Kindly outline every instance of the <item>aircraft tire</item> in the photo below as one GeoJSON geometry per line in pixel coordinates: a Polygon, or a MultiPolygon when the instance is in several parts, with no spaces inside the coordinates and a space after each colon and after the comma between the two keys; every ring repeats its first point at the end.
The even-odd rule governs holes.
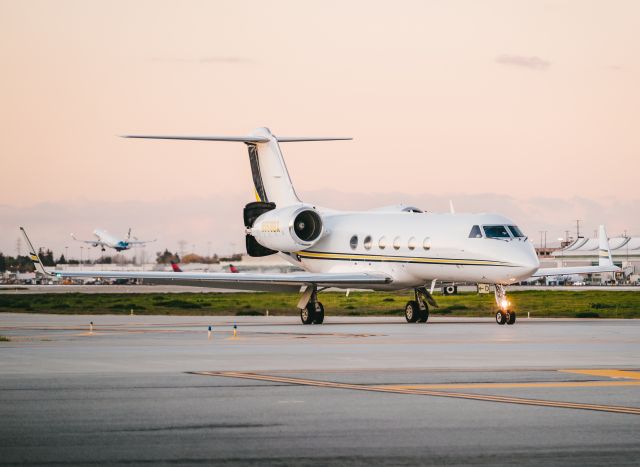
{"type": "Polygon", "coordinates": [[[313,323],[315,319],[315,308],[311,302],[306,306],[306,307],[300,310],[300,314],[301,320],[303,325],[313,324],[313,323]]]}
{"type": "Polygon", "coordinates": [[[497,324],[502,325],[503,325],[507,322],[506,321],[505,313],[504,313],[500,310],[496,312],[496,320],[497,324]]]}
{"type": "Polygon", "coordinates": [[[314,314],[315,316],[314,320],[314,324],[322,324],[324,320],[324,308],[321,302],[316,302],[315,306],[315,310],[314,314]]]}
{"type": "Polygon", "coordinates": [[[420,309],[419,305],[417,301],[408,301],[405,307],[405,317],[407,322],[411,323],[415,323],[419,318],[420,309]]]}
{"type": "Polygon", "coordinates": [[[507,311],[505,315],[506,320],[506,324],[511,325],[513,325],[516,321],[516,313],[512,311],[507,311]]]}

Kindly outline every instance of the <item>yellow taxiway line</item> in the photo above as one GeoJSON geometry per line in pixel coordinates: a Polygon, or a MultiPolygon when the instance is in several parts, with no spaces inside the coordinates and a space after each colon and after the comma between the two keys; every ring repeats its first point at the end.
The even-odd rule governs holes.
{"type": "Polygon", "coordinates": [[[640,415],[640,407],[632,407],[555,401],[514,397],[443,391],[427,389],[414,389],[402,386],[373,386],[296,378],[257,374],[258,373],[224,371],[200,371],[192,374],[245,379],[315,387],[357,390],[363,391],[432,396],[513,404],[535,406],[575,409],[636,415],[640,415]]]}

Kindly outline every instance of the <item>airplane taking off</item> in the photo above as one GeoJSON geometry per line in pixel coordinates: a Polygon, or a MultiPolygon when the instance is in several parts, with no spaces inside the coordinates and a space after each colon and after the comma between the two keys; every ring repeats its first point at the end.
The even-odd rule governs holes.
{"type": "Polygon", "coordinates": [[[118,252],[129,250],[131,247],[148,243],[155,242],[156,240],[143,241],[135,239],[131,241],[131,228],[129,228],[126,239],[121,239],[116,237],[101,229],[96,229],[93,233],[96,238],[95,240],[81,240],[75,237],[73,233],[70,234],[73,239],[77,241],[89,244],[95,247],[101,246],[101,251],[106,251],[106,247],[114,249],[118,252]]]}
{"type": "MultiPolygon", "coordinates": [[[[253,273],[124,272],[92,272],[46,271],[25,233],[33,261],[41,272],[59,277],[91,277],[143,279],[150,283],[185,285],[245,290],[301,292],[298,307],[303,324],[323,323],[325,309],[318,299],[318,293],[327,288],[387,290],[413,289],[414,298],[405,305],[405,317],[408,322],[427,322],[430,306],[437,306],[432,294],[437,281],[494,284],[498,309],[495,316],[498,324],[514,324],[517,316],[506,297],[505,286],[524,280],[536,274],[549,275],[565,274],[565,269],[539,270],[539,262],[533,245],[512,220],[497,214],[430,213],[402,205],[355,212],[338,211],[302,202],[294,190],[278,143],[287,142],[345,140],[352,138],[277,137],[266,128],[258,128],[248,136],[233,137],[217,136],[125,136],[129,138],[240,142],[247,145],[256,199],[244,207],[247,253],[253,257],[277,254],[306,271],[298,273],[263,274],[253,273]]],[[[582,268],[582,273],[612,272],[620,270],[611,264],[582,268]]],[[[601,239],[601,246],[608,253],[606,234],[601,239]]]]}

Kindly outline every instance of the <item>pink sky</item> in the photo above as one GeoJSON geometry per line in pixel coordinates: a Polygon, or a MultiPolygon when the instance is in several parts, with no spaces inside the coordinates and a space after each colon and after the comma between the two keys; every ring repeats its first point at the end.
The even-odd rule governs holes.
{"type": "MultiPolygon", "coordinates": [[[[553,203],[535,219],[519,219],[520,224],[564,230],[556,215],[566,217],[567,229],[578,216],[590,225],[606,222],[638,234],[640,147],[640,3],[633,1],[571,1],[311,2],[46,1],[0,2],[0,124],[2,128],[0,204],[9,212],[35,213],[46,202],[60,218],[59,232],[88,230],[81,218],[114,232],[132,225],[149,236],[161,236],[162,224],[135,217],[118,218],[106,213],[104,223],[94,210],[120,203],[167,204],[164,223],[185,221],[179,200],[215,200],[219,193],[250,201],[252,190],[245,147],[238,144],[123,140],[115,135],[127,133],[190,134],[243,134],[258,126],[269,126],[276,135],[353,135],[354,142],[291,144],[282,147],[294,182],[299,192],[373,193],[386,204],[420,196],[427,208],[445,198],[476,199],[483,193],[503,195],[526,204],[540,199],[569,200],[579,198],[609,209],[577,212],[568,200],[564,212],[553,203]],[[616,213],[615,218],[599,220],[603,212],[616,213]]],[[[241,231],[240,200],[237,212],[211,207],[218,217],[191,228],[183,237],[196,244],[217,243],[220,230],[241,231]],[[215,234],[206,230],[215,221],[215,234]]],[[[0,218],[0,251],[15,250],[14,217],[0,218]]],[[[488,196],[482,210],[504,212],[498,197],[488,196]]],[[[68,242],[42,233],[52,246],[68,242]]],[[[44,230],[39,218],[21,220],[44,230]]],[[[350,207],[336,197],[337,207],[350,207]]],[[[175,249],[173,235],[166,245],[175,249]]]]}

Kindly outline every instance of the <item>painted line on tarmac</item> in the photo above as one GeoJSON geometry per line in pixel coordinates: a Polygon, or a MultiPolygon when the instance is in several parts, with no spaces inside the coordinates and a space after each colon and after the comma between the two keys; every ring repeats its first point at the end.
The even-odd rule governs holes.
{"type": "Polygon", "coordinates": [[[189,373],[198,375],[213,376],[245,379],[315,387],[357,390],[362,391],[431,396],[512,404],[573,409],[625,414],[640,415],[640,407],[633,407],[606,405],[566,402],[492,395],[440,391],[421,389],[408,389],[401,387],[369,386],[363,385],[314,380],[266,375],[244,372],[222,371],[200,371],[189,373]]]}
{"type": "Polygon", "coordinates": [[[585,375],[605,377],[612,378],[621,378],[635,380],[640,380],[640,372],[636,371],[613,369],[565,369],[557,371],[566,373],[581,374],[585,375]]]}
{"type": "Polygon", "coordinates": [[[377,387],[391,388],[414,389],[488,389],[527,388],[564,388],[591,387],[632,386],[640,386],[640,381],[565,381],[561,382],[537,382],[515,383],[467,383],[435,384],[381,385],[377,387]]]}

